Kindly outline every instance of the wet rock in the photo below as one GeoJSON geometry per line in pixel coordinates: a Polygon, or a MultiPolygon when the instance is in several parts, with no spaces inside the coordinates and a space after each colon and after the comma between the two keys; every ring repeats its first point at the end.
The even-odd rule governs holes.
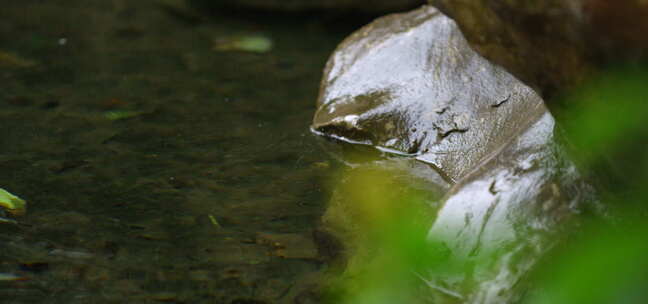
{"type": "MultiPolygon", "coordinates": [[[[338,47],[326,66],[312,128],[316,134],[352,144],[369,146],[399,158],[373,161],[364,167],[386,168],[391,176],[403,175],[403,163],[417,162],[428,165],[426,169],[408,170],[410,176],[441,196],[428,198],[430,212],[437,211],[427,237],[430,242],[448,250],[450,260],[471,265],[470,270],[444,275],[418,268],[431,291],[467,303],[513,303],[528,287],[523,280],[548,250],[561,240],[564,227],[575,221],[585,201],[593,201],[592,191],[561,151],[553,118],[536,92],[502,68],[488,61],[471,49],[456,23],[431,6],[425,6],[411,12],[383,17],[354,33],[338,47]]],[[[347,241],[357,229],[356,217],[349,211],[358,200],[334,194],[331,208],[344,211],[327,211],[324,221],[338,225],[331,230],[347,241]]],[[[390,184],[381,184],[374,187],[386,188],[390,184]]]]}
{"type": "Polygon", "coordinates": [[[504,145],[542,117],[546,111],[543,101],[534,91],[501,68],[490,63],[471,49],[454,22],[429,5],[411,12],[383,17],[353,34],[340,45],[327,64],[318,101],[318,109],[313,120],[312,128],[317,133],[350,142],[375,146],[382,150],[412,157],[434,165],[448,181],[453,182],[462,178],[504,145]]]}
{"type": "Polygon", "coordinates": [[[584,202],[594,202],[593,191],[582,179],[574,167],[565,157],[556,143],[554,119],[546,112],[539,120],[508,144],[492,158],[486,161],[455,185],[446,195],[445,200],[429,233],[430,239],[446,245],[452,250],[452,258],[461,261],[478,261],[470,274],[463,274],[432,280],[442,286],[448,286],[447,282],[470,280],[478,285],[470,288],[458,287],[452,289],[473,303],[514,303],[527,287],[524,280],[546,253],[568,235],[566,231],[578,221],[577,215],[585,208],[584,202]]]}
{"type": "Polygon", "coordinates": [[[510,1],[474,0],[428,0],[433,5],[455,20],[471,45],[476,51],[489,60],[504,67],[511,73],[536,89],[545,97],[552,96],[559,90],[578,84],[592,67],[587,55],[588,50],[583,35],[584,18],[581,8],[583,0],[566,0],[531,1],[515,0],[510,1]]]}

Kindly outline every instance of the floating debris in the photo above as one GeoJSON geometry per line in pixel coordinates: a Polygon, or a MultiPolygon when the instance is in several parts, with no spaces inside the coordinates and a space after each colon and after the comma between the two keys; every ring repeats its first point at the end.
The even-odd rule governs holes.
{"type": "Polygon", "coordinates": [[[49,252],[49,255],[75,259],[88,259],[94,257],[94,255],[86,252],[78,251],[70,251],[59,249],[54,249],[49,252]]]}
{"type": "Polygon", "coordinates": [[[316,162],[311,165],[312,168],[315,169],[329,169],[330,167],[330,166],[329,162],[323,161],[321,162],[316,162]]]}
{"type": "Polygon", "coordinates": [[[35,66],[36,62],[26,59],[12,53],[6,52],[0,50],[0,67],[11,67],[26,68],[35,66]]]}
{"type": "Polygon", "coordinates": [[[19,216],[24,214],[26,210],[26,202],[18,197],[5,190],[0,187],[0,207],[4,208],[11,214],[15,216],[19,216]]]}
{"type": "Polygon", "coordinates": [[[0,282],[3,281],[20,281],[28,279],[26,277],[8,273],[0,273],[0,282]]]}
{"type": "Polygon", "coordinates": [[[119,110],[113,110],[105,112],[103,116],[107,119],[112,120],[121,120],[130,118],[138,116],[143,114],[145,113],[141,111],[119,110]]]}
{"type": "Polygon", "coordinates": [[[209,218],[211,223],[217,228],[219,229],[222,228],[222,227],[213,215],[209,214],[208,217],[209,218]]]}
{"type": "Polygon", "coordinates": [[[248,35],[246,36],[236,36],[220,38],[215,40],[212,49],[215,51],[241,51],[259,53],[264,53],[269,51],[273,48],[273,43],[271,39],[267,37],[259,35],[248,35]]]}

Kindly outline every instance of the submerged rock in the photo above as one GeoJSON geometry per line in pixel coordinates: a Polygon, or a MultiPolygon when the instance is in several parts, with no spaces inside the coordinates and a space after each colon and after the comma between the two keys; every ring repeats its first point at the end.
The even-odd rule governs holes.
{"type": "MultiPolygon", "coordinates": [[[[451,259],[474,265],[469,271],[443,275],[431,271],[423,277],[431,291],[470,303],[506,303],[514,301],[527,287],[522,280],[542,257],[560,238],[563,227],[574,220],[584,201],[591,199],[591,190],[580,178],[573,165],[563,155],[555,137],[556,127],[553,118],[536,92],[500,67],[491,63],[471,49],[455,22],[431,6],[424,6],[411,12],[383,17],[364,27],[342,42],[330,59],[325,70],[312,129],[316,134],[349,143],[370,146],[388,154],[427,164],[427,171],[439,178],[425,177],[435,192],[442,191],[441,204],[428,235],[430,242],[449,249],[451,259]]],[[[419,165],[412,176],[422,177],[419,165]]],[[[343,199],[337,198],[333,205],[340,206],[343,199]]],[[[437,202],[430,202],[430,208],[437,208],[437,202]]],[[[416,269],[420,273],[426,273],[426,269],[416,269]]]]}

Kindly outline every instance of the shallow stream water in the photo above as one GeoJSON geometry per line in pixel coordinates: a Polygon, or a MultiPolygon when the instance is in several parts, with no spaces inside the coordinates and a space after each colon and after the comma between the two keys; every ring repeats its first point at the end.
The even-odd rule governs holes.
{"type": "Polygon", "coordinates": [[[327,200],[326,185],[334,164],[309,131],[323,65],[337,43],[360,24],[330,25],[338,20],[307,16],[292,17],[264,14],[201,14],[163,5],[163,1],[29,1],[6,1],[0,5],[0,149],[0,186],[28,201],[27,215],[17,218],[18,224],[0,223],[0,273],[15,276],[15,280],[0,280],[0,303],[284,303],[303,302],[323,265],[312,236],[327,200]],[[262,53],[214,50],[214,43],[246,35],[261,35],[272,41],[272,49],[262,53]]]}

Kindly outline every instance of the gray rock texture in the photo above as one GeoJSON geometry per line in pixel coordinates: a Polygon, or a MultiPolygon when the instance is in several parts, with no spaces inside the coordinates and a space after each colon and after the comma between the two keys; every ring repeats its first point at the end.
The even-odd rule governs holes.
{"type": "MultiPolygon", "coordinates": [[[[429,241],[450,250],[450,259],[475,264],[469,272],[444,275],[419,269],[433,293],[442,293],[466,303],[507,303],[516,301],[527,288],[523,280],[542,257],[560,238],[563,228],[573,222],[584,201],[592,200],[592,191],[580,178],[574,167],[561,151],[553,118],[536,92],[499,66],[490,62],[473,50],[455,22],[430,5],[410,12],[383,17],[359,30],[342,42],[330,58],[325,70],[312,127],[313,133],[348,143],[373,147],[384,153],[387,158],[397,157],[401,172],[403,160],[426,164],[427,168],[412,166],[412,175],[434,184],[434,191],[441,191],[441,198],[430,204],[430,208],[439,208],[429,231],[429,241]]],[[[374,162],[373,166],[391,167],[390,162],[374,162]]],[[[338,197],[335,206],[344,205],[338,197]]]]}
{"type": "Polygon", "coordinates": [[[451,181],[459,180],[542,117],[547,111],[541,98],[532,90],[503,69],[490,63],[472,50],[454,22],[429,5],[409,13],[393,15],[381,18],[353,34],[340,45],[327,64],[321,87],[317,110],[313,122],[313,130],[348,141],[375,146],[383,150],[410,156],[434,165],[444,172],[451,181]]]}

